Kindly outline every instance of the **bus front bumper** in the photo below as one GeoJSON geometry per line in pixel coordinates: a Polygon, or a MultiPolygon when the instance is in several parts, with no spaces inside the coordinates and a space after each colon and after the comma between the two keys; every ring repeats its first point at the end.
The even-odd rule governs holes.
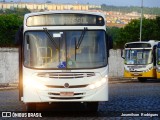
{"type": "MultiPolygon", "coordinates": [[[[28,88],[26,87],[24,91],[25,91],[22,100],[25,103],[34,103],[51,102],[86,102],[103,101],[108,101],[108,79],[103,85],[99,87],[94,89],[82,88],[51,88],[43,90],[39,90],[34,88],[28,88]]],[[[29,85],[28,87],[30,87],[29,85]]]]}
{"type": "Polygon", "coordinates": [[[152,70],[142,72],[134,71],[136,72],[131,72],[124,70],[124,77],[129,78],[137,78],[141,77],[146,78],[156,78],[156,70],[154,69],[150,69],[152,70]]]}

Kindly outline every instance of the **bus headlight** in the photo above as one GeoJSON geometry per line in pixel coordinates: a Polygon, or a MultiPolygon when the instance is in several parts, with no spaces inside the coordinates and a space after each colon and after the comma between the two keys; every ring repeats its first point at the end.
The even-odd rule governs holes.
{"type": "Polygon", "coordinates": [[[24,81],[24,85],[30,87],[35,88],[41,90],[43,90],[47,88],[45,85],[44,85],[39,81],[32,79],[32,77],[25,77],[24,81]]]}
{"type": "Polygon", "coordinates": [[[102,78],[101,80],[89,85],[88,86],[89,89],[94,89],[99,87],[106,83],[106,82],[108,78],[109,77],[104,77],[106,78],[102,78]]]}

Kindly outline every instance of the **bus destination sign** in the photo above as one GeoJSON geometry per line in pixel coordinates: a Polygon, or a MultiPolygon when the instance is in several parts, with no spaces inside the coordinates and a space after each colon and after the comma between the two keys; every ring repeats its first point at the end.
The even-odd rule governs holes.
{"type": "Polygon", "coordinates": [[[66,13],[58,13],[54,14],[48,14],[32,16],[28,17],[27,22],[26,20],[26,25],[30,27],[33,26],[87,26],[85,25],[94,26],[103,26],[105,23],[103,17],[97,15],[83,14],[66,13]]]}

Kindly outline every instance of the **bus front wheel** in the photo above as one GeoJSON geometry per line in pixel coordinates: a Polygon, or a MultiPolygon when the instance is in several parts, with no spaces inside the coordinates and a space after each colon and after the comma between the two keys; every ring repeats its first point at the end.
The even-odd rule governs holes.
{"type": "Polygon", "coordinates": [[[147,78],[138,78],[138,81],[141,82],[146,82],[147,80],[147,78]]]}
{"type": "Polygon", "coordinates": [[[98,102],[88,102],[86,103],[87,111],[96,112],[97,112],[98,108],[98,102]]]}
{"type": "Polygon", "coordinates": [[[36,103],[27,103],[26,105],[26,109],[28,112],[35,111],[36,111],[36,103]]]}

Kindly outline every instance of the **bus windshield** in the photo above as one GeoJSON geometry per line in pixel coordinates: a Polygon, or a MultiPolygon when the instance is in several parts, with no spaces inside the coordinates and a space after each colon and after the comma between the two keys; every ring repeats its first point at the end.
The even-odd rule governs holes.
{"type": "Polygon", "coordinates": [[[126,50],[125,53],[125,64],[131,64],[135,65],[136,64],[140,64],[141,66],[141,64],[145,65],[146,64],[150,64],[152,62],[151,53],[152,50],[150,49],[145,50],[147,49],[137,49],[139,50],[135,49],[128,49],[130,50],[126,50]]]}
{"type": "Polygon", "coordinates": [[[84,30],[72,30],[66,31],[68,30],[57,31],[49,30],[45,30],[43,31],[28,31],[25,33],[24,52],[24,66],[34,68],[41,68],[45,69],[49,68],[54,69],[68,69],[87,68],[94,68],[101,67],[107,65],[106,40],[106,35],[105,31],[101,30],[86,30],[84,35],[84,30]]]}

